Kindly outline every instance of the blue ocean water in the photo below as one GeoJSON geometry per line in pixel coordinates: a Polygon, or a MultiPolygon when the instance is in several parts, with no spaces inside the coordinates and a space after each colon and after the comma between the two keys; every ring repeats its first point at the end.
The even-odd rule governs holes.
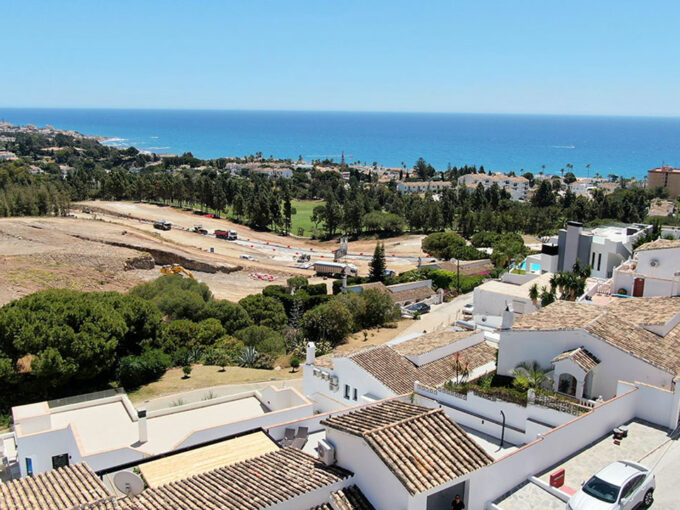
{"type": "Polygon", "coordinates": [[[190,151],[197,157],[241,156],[261,152],[266,156],[297,159],[300,154],[306,160],[329,157],[339,160],[343,150],[348,161],[375,162],[387,166],[412,165],[421,156],[440,170],[450,165],[477,164],[494,171],[526,171],[551,173],[557,173],[569,163],[577,175],[614,174],[629,177],[646,175],[646,171],[663,163],[680,166],[680,118],[454,114],[401,113],[255,111],[66,109],[26,109],[0,108],[0,118],[15,124],[51,125],[60,129],[72,129],[86,134],[106,136],[114,139],[110,143],[163,153],[179,154],[190,151]]]}

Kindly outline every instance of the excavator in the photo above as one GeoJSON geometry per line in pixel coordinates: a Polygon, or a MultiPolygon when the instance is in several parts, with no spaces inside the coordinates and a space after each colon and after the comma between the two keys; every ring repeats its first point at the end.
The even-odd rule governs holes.
{"type": "Polygon", "coordinates": [[[163,274],[183,274],[187,276],[192,279],[197,280],[192,273],[181,266],[177,264],[172,265],[165,265],[160,268],[160,272],[163,274]]]}

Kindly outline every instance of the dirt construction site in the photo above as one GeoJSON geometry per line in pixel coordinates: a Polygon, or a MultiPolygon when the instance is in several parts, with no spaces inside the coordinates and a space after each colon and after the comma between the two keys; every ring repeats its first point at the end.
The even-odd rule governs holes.
{"type": "MultiPolygon", "coordinates": [[[[71,217],[12,218],[0,219],[0,305],[28,294],[48,288],[69,288],[87,291],[125,291],[141,282],[159,277],[162,265],[178,264],[192,272],[195,278],[207,284],[216,298],[236,301],[269,285],[284,282],[288,277],[298,275],[307,276],[313,282],[323,281],[297,261],[302,254],[309,255],[309,262],[333,260],[333,252],[338,246],[337,242],[322,242],[265,232],[258,232],[242,225],[176,208],[139,203],[97,201],[74,204],[71,217]],[[238,234],[238,241],[228,241],[212,236],[214,229],[235,230],[238,234]],[[166,231],[154,229],[153,222],[161,219],[171,223],[173,229],[166,231]],[[209,233],[204,235],[191,231],[198,224],[209,233]]],[[[422,236],[404,236],[385,240],[387,267],[399,272],[416,267],[418,257],[426,257],[420,247],[422,236]]],[[[344,260],[357,266],[360,274],[366,274],[376,241],[364,240],[349,243],[348,255],[344,260]]]]}

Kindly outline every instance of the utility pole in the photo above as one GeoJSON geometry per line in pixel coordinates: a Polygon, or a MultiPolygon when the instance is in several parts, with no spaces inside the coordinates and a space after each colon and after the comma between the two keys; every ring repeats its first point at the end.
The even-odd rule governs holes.
{"type": "Polygon", "coordinates": [[[457,260],[457,289],[460,294],[460,261],[459,259],[455,259],[457,260]]]}

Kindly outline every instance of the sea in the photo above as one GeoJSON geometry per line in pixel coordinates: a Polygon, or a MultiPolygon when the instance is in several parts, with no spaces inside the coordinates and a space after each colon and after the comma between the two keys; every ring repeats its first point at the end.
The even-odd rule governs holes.
{"type": "Polygon", "coordinates": [[[107,137],[106,144],[121,147],[134,146],[139,149],[158,153],[179,154],[190,151],[195,157],[206,158],[249,155],[261,152],[264,157],[340,160],[343,154],[347,162],[394,167],[412,167],[420,156],[441,171],[449,166],[483,165],[486,170],[560,174],[560,169],[571,170],[578,176],[610,175],[643,178],[648,170],[666,163],[680,168],[680,118],[484,114],[343,112],[199,110],[68,109],[0,108],[0,119],[16,124],[50,125],[58,129],[75,130],[84,134],[107,137]]]}

